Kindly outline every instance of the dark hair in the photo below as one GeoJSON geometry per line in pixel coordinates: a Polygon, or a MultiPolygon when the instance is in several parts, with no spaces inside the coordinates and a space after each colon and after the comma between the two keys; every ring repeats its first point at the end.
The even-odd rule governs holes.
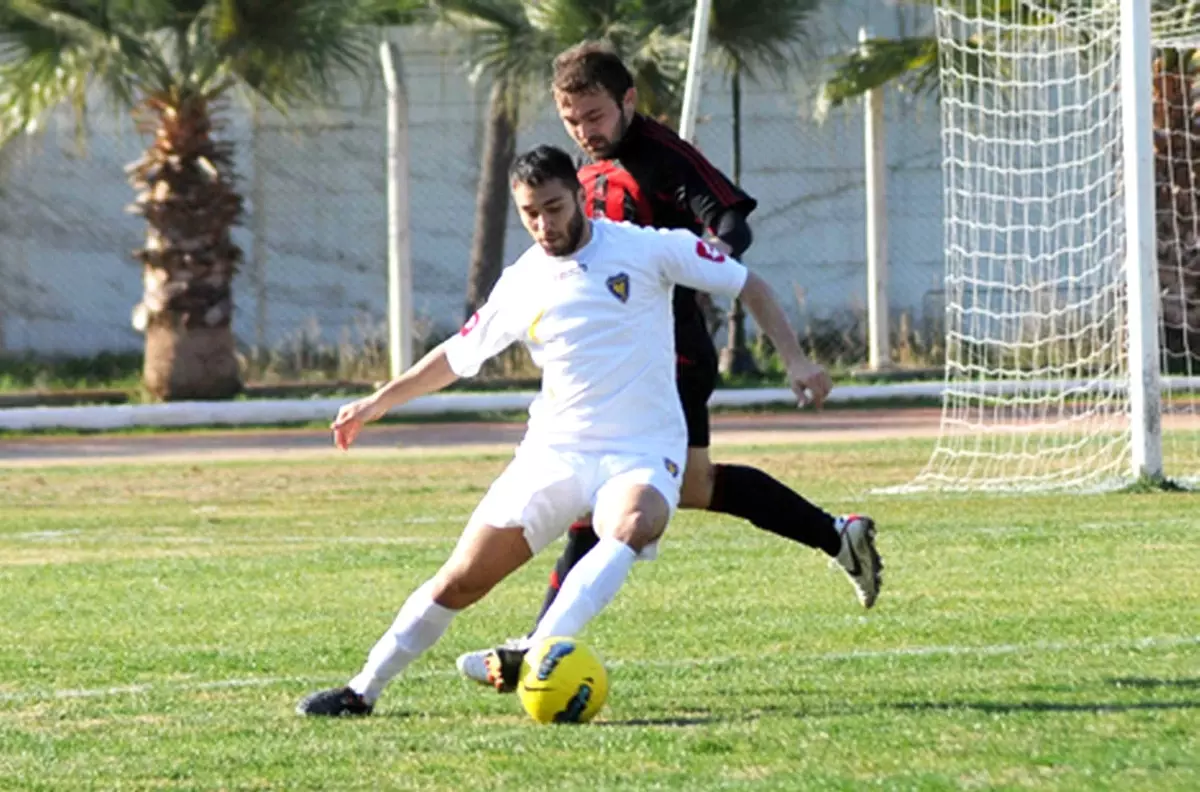
{"type": "Polygon", "coordinates": [[[553,91],[568,94],[577,94],[598,91],[605,91],[619,104],[634,85],[633,77],[615,51],[605,43],[596,41],[585,41],[559,54],[554,60],[552,84],[553,91]]]}
{"type": "Polygon", "coordinates": [[[569,155],[561,149],[554,146],[542,144],[516,157],[509,171],[510,183],[539,187],[553,180],[558,180],[571,190],[578,190],[580,185],[575,164],[569,155]]]}

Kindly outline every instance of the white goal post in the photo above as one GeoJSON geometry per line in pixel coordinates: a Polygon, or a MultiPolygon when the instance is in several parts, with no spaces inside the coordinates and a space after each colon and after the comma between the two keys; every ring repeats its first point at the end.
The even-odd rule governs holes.
{"type": "Polygon", "coordinates": [[[944,159],[947,357],[941,434],[928,464],[908,489],[979,490],[1088,490],[1116,488],[1141,477],[1189,480],[1199,472],[1194,374],[1200,349],[1200,81],[1191,49],[1200,46],[1200,2],[1122,0],[941,0],[936,8],[944,159]]]}

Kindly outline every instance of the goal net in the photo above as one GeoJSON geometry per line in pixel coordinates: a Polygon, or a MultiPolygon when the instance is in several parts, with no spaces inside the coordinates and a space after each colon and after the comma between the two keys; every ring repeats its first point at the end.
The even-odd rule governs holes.
{"type": "MultiPolygon", "coordinates": [[[[1021,490],[1104,489],[1128,483],[1132,475],[1125,257],[1126,233],[1122,138],[1120,16],[1117,0],[942,0],[936,12],[941,68],[941,106],[944,149],[947,361],[941,432],[933,455],[909,489],[1021,490]]],[[[1192,373],[1200,347],[1200,60],[1200,2],[1158,4],[1153,15],[1154,77],[1143,95],[1153,103],[1157,235],[1165,473],[1186,481],[1198,472],[1192,373]]]]}

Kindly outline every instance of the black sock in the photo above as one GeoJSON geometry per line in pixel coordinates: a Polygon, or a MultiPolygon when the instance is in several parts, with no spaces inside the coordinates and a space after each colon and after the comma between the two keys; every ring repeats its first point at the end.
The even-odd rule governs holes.
{"type": "Polygon", "coordinates": [[[714,465],[713,495],[708,510],[728,514],[746,519],[758,527],[788,539],[822,550],[830,556],[836,556],[841,548],[841,538],[835,527],[835,518],[761,470],[737,465],[714,465]]]}
{"type": "Polygon", "coordinates": [[[562,583],[571,569],[598,543],[598,538],[589,519],[578,521],[570,527],[565,549],[558,559],[550,577],[549,585],[535,624],[540,621],[556,598],[562,583]]]}

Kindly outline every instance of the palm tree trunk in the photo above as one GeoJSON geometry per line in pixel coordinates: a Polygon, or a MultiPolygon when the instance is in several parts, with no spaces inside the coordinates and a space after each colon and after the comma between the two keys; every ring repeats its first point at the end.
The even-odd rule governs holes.
{"type": "Polygon", "coordinates": [[[502,271],[508,213],[509,195],[508,172],[515,157],[516,137],[516,108],[506,79],[498,78],[491,88],[488,107],[488,118],[481,159],[481,170],[477,188],[474,232],[468,277],[465,317],[470,317],[486,300],[502,271]]]}
{"type": "Polygon", "coordinates": [[[231,327],[227,324],[215,327],[188,327],[185,322],[177,320],[169,323],[154,323],[146,329],[143,377],[146,390],[156,397],[165,401],[196,400],[224,400],[236,396],[242,388],[235,341],[231,327]]]}
{"type": "Polygon", "coordinates": [[[207,102],[200,96],[159,96],[146,101],[139,126],[154,133],[154,141],[142,158],[128,168],[132,185],[140,191],[131,210],[147,219],[146,245],[133,254],[143,265],[144,300],[134,309],[133,325],[145,333],[144,385],[152,395],[163,400],[224,399],[237,395],[242,386],[232,327],[232,280],[243,255],[229,232],[241,217],[243,200],[233,186],[232,145],[211,140],[214,125],[207,102]]]}
{"type": "MultiPolygon", "coordinates": [[[[728,336],[726,345],[721,351],[719,359],[721,373],[725,375],[757,375],[759,372],[752,355],[746,345],[745,332],[745,321],[746,315],[740,300],[735,298],[729,315],[728,336]]],[[[741,89],[740,70],[735,61],[732,72],[731,83],[733,147],[733,163],[732,174],[734,183],[740,185],[741,175],[742,144],[741,125],[741,89]]]]}

